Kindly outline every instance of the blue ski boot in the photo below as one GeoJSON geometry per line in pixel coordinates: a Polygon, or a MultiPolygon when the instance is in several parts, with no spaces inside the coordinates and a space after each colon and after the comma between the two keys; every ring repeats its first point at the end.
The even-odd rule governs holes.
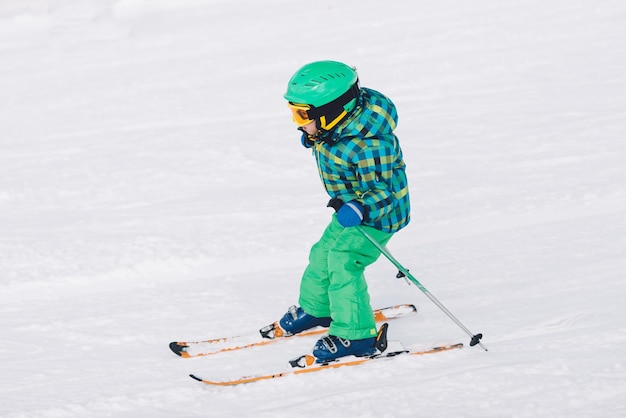
{"type": "Polygon", "coordinates": [[[349,340],[334,336],[326,336],[317,341],[313,350],[313,355],[316,359],[316,363],[324,363],[332,361],[342,357],[353,355],[359,357],[367,356],[375,354],[377,350],[376,346],[377,338],[375,337],[357,340],[349,340]]]}
{"type": "Polygon", "coordinates": [[[301,332],[305,330],[319,326],[325,327],[329,327],[331,321],[331,317],[322,317],[320,318],[307,314],[301,307],[291,306],[288,311],[279,322],[280,327],[284,330],[287,335],[293,335],[301,332]]]}
{"type": "Polygon", "coordinates": [[[331,321],[331,317],[323,317],[319,318],[308,314],[300,307],[294,306],[290,307],[287,313],[279,321],[265,327],[260,330],[261,335],[265,338],[273,339],[274,338],[286,337],[294,335],[306,330],[319,326],[324,327],[328,327],[331,321]]]}

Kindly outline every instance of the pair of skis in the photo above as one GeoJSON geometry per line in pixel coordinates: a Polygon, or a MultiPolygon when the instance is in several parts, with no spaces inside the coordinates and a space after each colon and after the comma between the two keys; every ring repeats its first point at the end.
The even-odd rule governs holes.
{"type": "MultiPolygon", "coordinates": [[[[424,355],[457,349],[464,347],[462,343],[455,344],[421,350],[407,350],[398,342],[386,340],[386,323],[381,328],[383,339],[377,347],[377,352],[372,355],[361,357],[349,356],[325,363],[317,363],[312,355],[304,355],[290,361],[290,368],[280,372],[253,376],[245,376],[228,380],[213,380],[195,374],[189,376],[200,382],[210,385],[229,386],[277,378],[292,375],[314,372],[334,368],[360,365],[368,362],[391,358],[400,355],[424,355]]],[[[190,342],[171,342],[169,346],[174,353],[184,358],[191,358],[205,356],[230,351],[238,350],[275,343],[288,338],[314,335],[326,332],[326,328],[319,327],[288,337],[271,332],[276,324],[272,324],[258,332],[252,334],[190,342]]],[[[375,320],[380,323],[412,315],[417,312],[416,306],[409,304],[403,304],[374,310],[375,320]]]]}

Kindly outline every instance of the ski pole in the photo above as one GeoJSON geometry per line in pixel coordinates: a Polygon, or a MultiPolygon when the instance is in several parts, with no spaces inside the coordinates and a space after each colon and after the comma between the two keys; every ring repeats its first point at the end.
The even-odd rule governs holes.
{"type": "Polygon", "coordinates": [[[471,337],[470,346],[478,345],[486,351],[488,351],[486,347],[481,343],[482,334],[474,334],[465,327],[444,305],[421,284],[410,272],[391,255],[389,251],[364,230],[362,226],[358,225],[355,227],[393,264],[399,269],[401,275],[398,277],[406,277],[418,287],[421,291],[455,323],[465,332],[471,337]]]}

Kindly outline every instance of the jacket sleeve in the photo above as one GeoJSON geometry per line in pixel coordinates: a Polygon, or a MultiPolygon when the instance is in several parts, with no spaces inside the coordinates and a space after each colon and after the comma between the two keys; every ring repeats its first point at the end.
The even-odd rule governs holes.
{"type": "Polygon", "coordinates": [[[395,201],[391,186],[394,169],[397,158],[395,150],[390,146],[388,141],[381,140],[373,138],[363,141],[363,146],[357,154],[355,163],[359,185],[360,195],[358,200],[366,208],[367,220],[375,221],[388,214],[394,209],[395,201]]]}

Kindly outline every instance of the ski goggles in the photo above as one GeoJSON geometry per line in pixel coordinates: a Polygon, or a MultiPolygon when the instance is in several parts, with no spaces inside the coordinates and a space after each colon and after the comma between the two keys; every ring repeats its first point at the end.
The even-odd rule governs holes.
{"type": "Polygon", "coordinates": [[[311,106],[303,104],[296,104],[288,101],[288,106],[292,113],[292,118],[298,127],[302,127],[314,121],[309,117],[309,111],[311,110],[311,106]]]}

